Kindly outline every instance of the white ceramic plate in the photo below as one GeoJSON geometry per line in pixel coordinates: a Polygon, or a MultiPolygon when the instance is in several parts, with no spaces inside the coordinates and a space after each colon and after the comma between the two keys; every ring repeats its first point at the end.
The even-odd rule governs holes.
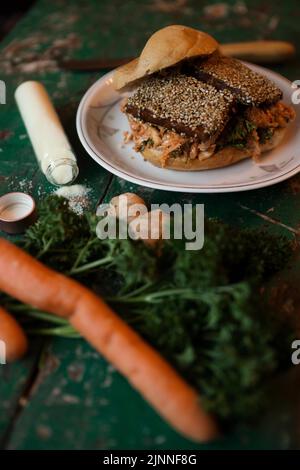
{"type": "MultiPolygon", "coordinates": [[[[194,172],[160,169],[143,160],[142,156],[134,151],[132,144],[123,144],[123,132],[129,130],[127,119],[120,109],[120,103],[124,96],[115,91],[112,86],[112,71],[97,81],[86,93],[82,99],[77,112],[77,132],[84,147],[90,156],[98,163],[112,173],[124,179],[137,184],[163,190],[188,192],[193,193],[209,193],[243,191],[272,185],[291,177],[300,171],[300,135],[298,131],[300,124],[300,112],[296,105],[297,119],[290,126],[282,144],[272,151],[266,153],[261,162],[256,165],[250,158],[229,167],[211,170],[194,172]]],[[[284,94],[284,101],[290,105],[293,90],[289,81],[278,74],[266,69],[250,64],[246,64],[253,69],[265,75],[276,83],[282,90],[284,94]]]]}

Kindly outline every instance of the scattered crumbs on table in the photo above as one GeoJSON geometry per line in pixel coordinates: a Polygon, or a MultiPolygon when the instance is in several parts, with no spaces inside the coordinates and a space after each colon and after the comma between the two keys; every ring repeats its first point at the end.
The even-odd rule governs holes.
{"type": "Polygon", "coordinates": [[[38,425],[36,428],[36,432],[38,436],[42,439],[49,439],[52,435],[52,429],[45,425],[38,425]]]}
{"type": "Polygon", "coordinates": [[[106,375],[103,382],[102,381],[101,388],[108,388],[111,386],[113,379],[113,375],[112,375],[115,371],[116,370],[112,365],[108,364],[106,371],[106,375]]]}
{"type": "Polygon", "coordinates": [[[38,186],[37,190],[37,194],[39,198],[45,196],[46,192],[45,188],[41,186],[38,186]]]}
{"type": "Polygon", "coordinates": [[[222,19],[228,16],[229,10],[229,5],[225,3],[216,3],[218,4],[209,5],[205,6],[203,10],[204,15],[205,19],[210,20],[222,19]]]}
{"type": "Polygon", "coordinates": [[[80,403],[80,398],[74,395],[66,394],[62,397],[63,402],[69,404],[76,404],[80,403]]]}
{"type": "Polygon", "coordinates": [[[85,369],[85,367],[83,363],[73,363],[71,364],[70,364],[67,370],[68,374],[68,376],[73,382],[77,382],[78,383],[82,381],[84,375],[85,369]]]}
{"type": "Polygon", "coordinates": [[[60,78],[57,84],[57,88],[62,89],[66,88],[67,86],[67,74],[63,74],[63,72],[60,76],[60,78]]]}
{"type": "Polygon", "coordinates": [[[31,180],[27,180],[26,177],[18,182],[18,186],[21,191],[31,191],[33,186],[33,182],[31,180]]]}
{"type": "Polygon", "coordinates": [[[82,355],[82,351],[83,353],[82,348],[82,347],[80,344],[76,347],[75,352],[76,357],[81,357],[82,355]]]}
{"type": "Polygon", "coordinates": [[[70,209],[78,215],[83,215],[84,211],[89,208],[90,204],[89,196],[91,189],[83,185],[76,184],[76,185],[67,186],[63,186],[58,188],[53,192],[58,196],[63,197],[68,200],[70,209]]]}
{"type": "Polygon", "coordinates": [[[107,375],[104,380],[102,384],[101,383],[101,388],[109,388],[111,386],[112,382],[112,377],[111,375],[107,375]]]}
{"type": "Polygon", "coordinates": [[[26,397],[22,396],[19,400],[19,405],[22,409],[23,408],[28,404],[28,399],[26,397]]]}
{"type": "Polygon", "coordinates": [[[116,372],[116,368],[111,364],[108,364],[107,369],[107,370],[109,373],[113,373],[116,372]]]}
{"type": "MultiPolygon", "coordinates": [[[[121,189],[124,188],[126,188],[126,192],[131,192],[135,193],[137,191],[136,186],[122,179],[121,178],[118,182],[119,185],[121,189]]],[[[144,187],[143,189],[145,189],[144,187]]]]}
{"type": "Polygon", "coordinates": [[[157,12],[173,14],[186,14],[188,15],[193,13],[192,9],[186,4],[188,4],[188,0],[153,0],[152,1],[147,7],[147,9],[152,11],[157,12]]]}
{"type": "Polygon", "coordinates": [[[154,440],[155,444],[160,445],[164,444],[166,440],[166,437],[162,435],[158,435],[158,436],[154,438],[154,440]]]}
{"type": "Polygon", "coordinates": [[[237,14],[240,15],[244,15],[248,13],[248,8],[244,1],[237,1],[232,7],[232,11],[237,14]]]}
{"type": "Polygon", "coordinates": [[[51,391],[52,396],[57,397],[61,394],[61,389],[59,387],[55,387],[52,391],[52,393],[51,391]]]}
{"type": "Polygon", "coordinates": [[[33,180],[31,178],[25,177],[23,179],[19,180],[17,176],[13,176],[9,178],[9,190],[12,191],[17,191],[24,192],[30,194],[36,194],[38,198],[42,198],[43,197],[47,194],[47,190],[46,189],[43,185],[39,184],[39,185],[34,184],[33,180]]]}

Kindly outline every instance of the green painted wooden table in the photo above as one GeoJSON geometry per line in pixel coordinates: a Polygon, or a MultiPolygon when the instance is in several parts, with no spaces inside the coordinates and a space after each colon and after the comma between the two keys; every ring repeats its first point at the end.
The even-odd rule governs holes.
{"type": "MultiPolygon", "coordinates": [[[[13,190],[29,191],[37,199],[54,190],[38,169],[34,155],[13,98],[14,90],[23,80],[34,79],[42,81],[52,96],[64,126],[76,151],[80,168],[79,182],[91,187],[91,204],[124,191],[136,191],[149,202],[200,202],[205,204],[206,215],[219,217],[233,224],[250,225],[269,224],[272,230],[279,232],[287,230],[274,223],[265,221],[260,215],[267,213],[274,219],[294,228],[300,227],[300,175],[274,187],[237,194],[195,195],[162,192],[135,186],[113,176],[97,165],[85,152],[79,142],[75,128],[75,114],[80,99],[86,90],[100,75],[89,73],[66,73],[54,69],[51,60],[56,57],[92,58],[97,56],[118,57],[137,54],[148,36],[157,29],[172,23],[181,23],[211,32],[221,42],[268,38],[289,40],[298,45],[300,38],[300,9],[298,0],[279,2],[256,0],[243,2],[229,1],[216,7],[208,6],[206,1],[180,0],[175,1],[157,0],[142,2],[135,0],[100,0],[54,1],[40,0],[1,43],[0,62],[0,79],[5,81],[7,88],[7,103],[0,106],[0,194],[13,190]],[[240,204],[255,210],[256,214],[241,208],[240,204]]],[[[24,360],[14,365],[0,366],[0,447],[13,449],[188,449],[197,447],[171,430],[113,368],[82,340],[32,340],[30,354],[24,360]]],[[[261,448],[298,446],[297,430],[290,415],[284,411],[272,412],[272,426],[261,425],[251,430],[241,430],[212,444],[196,448],[261,448]]],[[[299,55],[293,62],[273,68],[292,80],[300,78],[299,55]]],[[[292,382],[294,390],[299,380],[293,376],[292,382]]],[[[299,283],[295,273],[294,282],[299,283]]],[[[297,410],[293,409],[294,418],[297,410]]]]}

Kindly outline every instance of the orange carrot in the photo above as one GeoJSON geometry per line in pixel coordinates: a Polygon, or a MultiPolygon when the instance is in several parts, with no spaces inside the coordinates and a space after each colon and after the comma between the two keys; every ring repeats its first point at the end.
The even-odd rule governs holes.
{"type": "Polygon", "coordinates": [[[16,360],[22,357],[25,353],[27,349],[28,345],[26,336],[22,329],[16,321],[5,309],[0,306],[0,341],[3,341],[5,346],[5,352],[6,360],[9,362],[16,360]]]}
{"type": "Polygon", "coordinates": [[[115,314],[111,308],[92,292],[78,283],[48,268],[14,245],[0,238],[0,289],[21,301],[43,310],[69,319],[70,323],[109,361],[115,366],[158,412],[163,417],[176,429],[186,436],[196,441],[208,441],[217,435],[217,429],[215,422],[203,409],[197,392],[183,380],[171,366],[131,328],[115,314]]]}

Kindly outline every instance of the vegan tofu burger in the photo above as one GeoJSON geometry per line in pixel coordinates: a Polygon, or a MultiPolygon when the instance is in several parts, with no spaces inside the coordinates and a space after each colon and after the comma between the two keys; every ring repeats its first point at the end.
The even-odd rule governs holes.
{"type": "Polygon", "coordinates": [[[288,124],[295,118],[295,110],[281,101],[282,93],[278,87],[264,76],[253,71],[240,61],[220,55],[217,42],[207,34],[187,27],[174,25],[165,28],[155,33],[148,41],[139,58],[117,69],[114,74],[113,81],[115,88],[121,91],[134,88],[133,92],[122,105],[122,109],[128,117],[131,133],[126,136],[126,140],[133,140],[136,150],[156,166],[178,170],[203,170],[227,166],[246,158],[252,158],[257,161],[263,152],[273,149],[282,141],[288,124]]]}

